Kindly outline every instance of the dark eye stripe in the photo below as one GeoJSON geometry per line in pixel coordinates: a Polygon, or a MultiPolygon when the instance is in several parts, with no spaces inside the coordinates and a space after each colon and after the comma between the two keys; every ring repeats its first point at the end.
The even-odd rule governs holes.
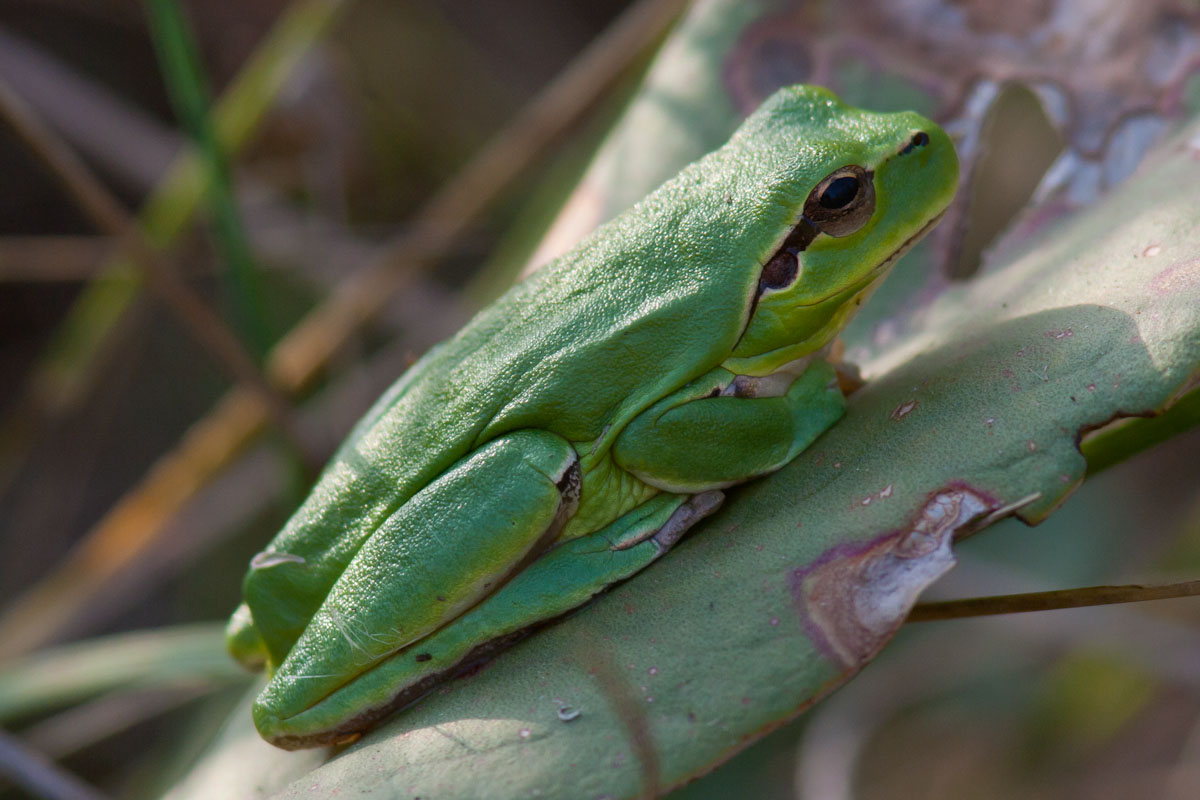
{"type": "Polygon", "coordinates": [[[760,278],[760,289],[778,289],[788,286],[795,280],[799,267],[799,259],[798,252],[790,248],[779,250],[768,262],[763,268],[760,278]]]}

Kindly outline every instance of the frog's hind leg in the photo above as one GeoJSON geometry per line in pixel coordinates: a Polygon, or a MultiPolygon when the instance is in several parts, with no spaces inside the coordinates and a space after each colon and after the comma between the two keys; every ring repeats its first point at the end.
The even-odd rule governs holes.
{"type": "Polygon", "coordinates": [[[274,741],[284,720],[335,694],[381,661],[446,625],[495,592],[550,546],[578,505],[581,473],[576,451],[565,439],[545,431],[525,430],[504,435],[476,449],[397,509],[371,536],[349,562],[260,697],[254,712],[263,736],[274,741]]]}
{"type": "MultiPolygon", "coordinates": [[[[396,652],[288,718],[271,720],[272,741],[285,747],[306,746],[333,741],[371,726],[386,715],[418,699],[445,678],[507,646],[538,626],[574,610],[613,584],[627,579],[657,559],[688,527],[719,504],[719,491],[701,498],[659,493],[601,530],[561,543],[534,561],[492,595],[450,623],[407,648],[396,652]]],[[[256,706],[256,717],[262,731],[264,723],[256,706]]]]}

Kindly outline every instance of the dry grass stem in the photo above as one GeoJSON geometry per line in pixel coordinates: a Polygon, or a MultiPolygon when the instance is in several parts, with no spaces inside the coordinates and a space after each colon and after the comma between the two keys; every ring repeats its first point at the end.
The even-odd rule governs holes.
{"type": "Polygon", "coordinates": [[[919,622],[1083,607],[1189,597],[1200,595],[1200,580],[1153,586],[1136,585],[1100,586],[1030,593],[979,597],[915,605],[906,622],[919,622]]]}
{"type": "Polygon", "coordinates": [[[224,322],[179,276],[179,271],[169,259],[150,243],[138,224],[79,158],[51,131],[44,125],[7,83],[0,79],[0,114],[28,147],[51,171],[97,228],[117,241],[131,259],[144,273],[148,285],[182,322],[184,328],[209,356],[219,368],[263,403],[267,415],[298,451],[302,452],[289,404],[267,381],[241,343],[224,322]]]}

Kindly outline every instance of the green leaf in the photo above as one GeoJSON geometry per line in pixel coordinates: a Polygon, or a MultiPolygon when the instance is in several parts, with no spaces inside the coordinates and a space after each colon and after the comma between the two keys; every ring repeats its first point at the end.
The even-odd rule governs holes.
{"type": "Polygon", "coordinates": [[[326,754],[320,750],[289,752],[273,747],[260,738],[255,730],[248,710],[253,697],[262,689],[263,681],[259,681],[236,712],[228,719],[203,758],[166,796],[168,800],[183,800],[187,798],[258,798],[320,766],[326,754]]]}
{"type": "Polygon", "coordinates": [[[115,689],[127,690],[198,684],[216,687],[246,680],[246,674],[228,658],[223,646],[223,624],[205,623],[165,629],[119,634],[41,651],[25,658],[5,664],[0,671],[0,722],[72,703],[115,689]]]}

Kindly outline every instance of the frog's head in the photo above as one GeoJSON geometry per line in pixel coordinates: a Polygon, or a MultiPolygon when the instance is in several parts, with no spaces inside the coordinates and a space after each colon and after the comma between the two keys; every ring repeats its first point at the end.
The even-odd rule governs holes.
{"type": "Polygon", "coordinates": [[[774,222],[760,226],[762,237],[755,245],[761,267],[757,296],[746,329],[726,365],[744,374],[768,374],[783,364],[816,351],[832,340],[892,264],[939,220],[955,194],[958,172],[957,157],[949,137],[935,124],[914,112],[876,113],[845,106],[828,90],[802,85],[781,90],[747,121],[729,147],[747,149],[736,156],[763,167],[748,185],[757,211],[774,222]]]}

